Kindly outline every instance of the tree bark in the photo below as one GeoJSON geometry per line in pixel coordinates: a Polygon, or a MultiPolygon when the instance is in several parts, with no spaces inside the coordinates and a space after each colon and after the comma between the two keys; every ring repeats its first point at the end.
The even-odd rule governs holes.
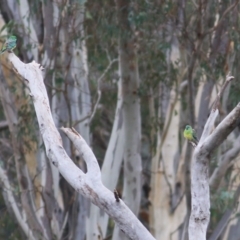
{"type": "MultiPolygon", "coordinates": [[[[131,27],[128,18],[130,2],[129,1],[123,0],[116,0],[117,9],[118,23],[120,28],[119,43],[119,71],[123,104],[123,120],[124,142],[124,174],[123,199],[133,212],[134,214],[138,215],[141,197],[141,179],[142,165],[140,152],[141,148],[141,125],[140,104],[140,100],[138,94],[139,82],[139,78],[137,54],[137,40],[131,27]]],[[[115,229],[113,239],[123,239],[124,237],[120,231],[115,229]]]]}
{"type": "Polygon", "coordinates": [[[71,140],[76,148],[80,153],[87,165],[88,170],[86,174],[81,171],[70,159],[63,148],[61,137],[54,124],[50,109],[47,93],[44,85],[40,65],[34,62],[29,64],[23,64],[13,53],[9,53],[9,59],[18,74],[22,76],[26,85],[30,88],[30,95],[32,98],[38,121],[40,130],[45,146],[47,155],[52,164],[57,167],[62,175],[77,192],[79,192],[93,203],[101,208],[114,219],[120,229],[131,239],[154,239],[151,235],[132,212],[129,209],[119,197],[115,195],[102,185],[100,168],[96,159],[92,151],[80,135],[74,130],[63,128],[62,129],[71,140]]]}
{"type": "Polygon", "coordinates": [[[191,185],[192,207],[189,225],[189,240],[197,239],[202,240],[206,239],[206,234],[207,228],[210,218],[210,201],[209,184],[208,177],[210,155],[213,150],[221,144],[224,140],[233,130],[239,123],[240,111],[240,102],[233,110],[216,128],[212,133],[214,123],[218,115],[218,110],[216,109],[219,102],[221,96],[226,86],[232,77],[227,76],[226,83],[224,84],[215,101],[210,115],[205,125],[203,133],[201,138],[197,146],[194,151],[191,175],[191,185]]]}

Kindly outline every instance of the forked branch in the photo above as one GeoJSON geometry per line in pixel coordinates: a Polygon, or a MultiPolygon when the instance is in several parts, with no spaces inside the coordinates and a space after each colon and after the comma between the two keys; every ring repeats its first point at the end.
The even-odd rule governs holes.
{"type": "Polygon", "coordinates": [[[52,164],[56,166],[61,174],[73,188],[100,208],[104,210],[109,216],[113,218],[120,229],[131,239],[136,239],[150,240],[154,238],[125,204],[121,199],[116,200],[116,196],[102,184],[100,169],[96,158],[91,149],[80,135],[73,129],[61,128],[70,139],[81,154],[87,165],[87,174],[83,173],[73,162],[66,153],[63,147],[60,135],[53,121],[46,89],[44,84],[40,65],[35,62],[25,64],[13,53],[9,53],[9,59],[16,71],[25,79],[25,83],[28,87],[32,98],[38,121],[40,130],[45,146],[47,155],[52,164]]]}
{"type": "Polygon", "coordinates": [[[206,233],[208,225],[210,218],[210,204],[209,181],[209,167],[210,155],[215,148],[219,146],[240,122],[240,102],[226,117],[214,130],[214,123],[217,117],[219,112],[217,108],[221,96],[227,85],[233,77],[228,75],[225,82],[216,99],[214,103],[209,117],[205,125],[203,133],[201,138],[197,146],[194,151],[193,158],[192,168],[191,173],[191,200],[192,198],[191,214],[189,224],[189,240],[197,239],[202,240],[206,239],[206,233]]]}

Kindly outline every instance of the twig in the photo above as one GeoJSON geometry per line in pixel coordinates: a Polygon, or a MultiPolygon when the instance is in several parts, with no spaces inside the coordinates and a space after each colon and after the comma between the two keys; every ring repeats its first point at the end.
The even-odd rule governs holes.
{"type": "Polygon", "coordinates": [[[240,143],[239,145],[240,138],[240,134],[237,139],[235,139],[233,147],[229,150],[223,155],[219,164],[215,169],[211,176],[210,181],[210,187],[213,189],[217,189],[219,185],[221,179],[225,174],[232,160],[239,154],[240,150],[240,143]]]}
{"type": "Polygon", "coordinates": [[[234,8],[236,7],[239,1],[240,0],[237,0],[235,3],[230,6],[225,11],[222,15],[221,19],[219,20],[218,24],[213,27],[205,32],[204,34],[203,32],[203,38],[210,33],[216,30],[220,25],[224,19],[227,14],[234,8]]]}
{"type": "Polygon", "coordinates": [[[119,60],[117,59],[113,59],[109,64],[107,68],[104,71],[102,75],[98,78],[97,82],[98,84],[97,83],[98,88],[97,86],[98,91],[96,92],[98,92],[98,96],[97,100],[93,109],[93,111],[89,119],[89,124],[90,124],[92,120],[96,113],[96,111],[98,107],[99,103],[101,99],[101,81],[106,74],[108,72],[114,62],[115,64],[115,62],[119,60]]]}
{"type": "Polygon", "coordinates": [[[75,126],[82,122],[89,118],[90,116],[90,114],[87,114],[86,116],[79,120],[75,122],[74,121],[73,127],[77,127],[75,126]]]}
{"type": "Polygon", "coordinates": [[[237,127],[240,122],[240,101],[237,106],[230,112],[216,128],[212,133],[206,140],[205,142],[206,146],[204,147],[206,148],[205,150],[210,152],[221,144],[234,129],[236,127],[237,127]]]}
{"type": "Polygon", "coordinates": [[[221,97],[224,91],[229,83],[234,77],[229,75],[231,74],[229,72],[226,77],[226,80],[220,90],[213,104],[211,112],[209,118],[207,120],[206,124],[205,124],[203,132],[201,137],[199,143],[202,143],[210,134],[213,128],[215,120],[216,119],[218,115],[218,111],[217,107],[219,103],[221,97]]]}
{"type": "Polygon", "coordinates": [[[229,72],[226,77],[226,80],[220,90],[218,94],[217,95],[216,100],[214,102],[212,107],[212,111],[216,111],[217,108],[220,101],[220,99],[227,86],[232,79],[234,79],[234,77],[230,75],[230,72],[229,72]]]}

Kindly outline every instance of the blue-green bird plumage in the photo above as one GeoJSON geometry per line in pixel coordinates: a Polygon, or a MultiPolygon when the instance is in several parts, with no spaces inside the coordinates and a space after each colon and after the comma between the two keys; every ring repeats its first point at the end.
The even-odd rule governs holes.
{"type": "Polygon", "coordinates": [[[4,53],[6,50],[11,51],[16,47],[16,44],[17,40],[16,36],[10,36],[6,41],[3,46],[1,50],[0,54],[4,53]]]}

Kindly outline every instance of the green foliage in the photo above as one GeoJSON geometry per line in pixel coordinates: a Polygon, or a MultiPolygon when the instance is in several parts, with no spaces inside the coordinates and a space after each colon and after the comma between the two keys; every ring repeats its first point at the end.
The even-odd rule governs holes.
{"type": "Polygon", "coordinates": [[[216,210],[219,212],[219,211],[223,213],[225,212],[227,208],[231,208],[233,203],[234,192],[232,191],[230,191],[222,190],[212,195],[212,201],[211,208],[213,211],[216,210]]]}
{"type": "MultiPolygon", "coordinates": [[[[6,29],[9,35],[12,35],[13,29],[14,29],[16,25],[14,21],[12,20],[9,21],[9,22],[4,25],[3,26],[0,31],[1,34],[5,29],[6,29]]],[[[1,36],[6,38],[8,36],[1,36]]]]}
{"type": "MultiPolygon", "coordinates": [[[[14,220],[13,216],[10,216],[9,212],[8,212],[6,207],[4,201],[2,194],[0,193],[0,216],[1,214],[0,221],[0,239],[6,239],[11,240],[22,239],[22,236],[19,228],[17,223],[14,220]]],[[[2,188],[1,191],[2,193],[2,188]]]]}
{"type": "Polygon", "coordinates": [[[211,210],[210,208],[211,215],[211,220],[210,229],[215,229],[216,225],[220,222],[219,221],[227,209],[231,209],[236,207],[238,207],[234,205],[234,191],[228,191],[223,189],[219,191],[211,194],[211,210]]]}

